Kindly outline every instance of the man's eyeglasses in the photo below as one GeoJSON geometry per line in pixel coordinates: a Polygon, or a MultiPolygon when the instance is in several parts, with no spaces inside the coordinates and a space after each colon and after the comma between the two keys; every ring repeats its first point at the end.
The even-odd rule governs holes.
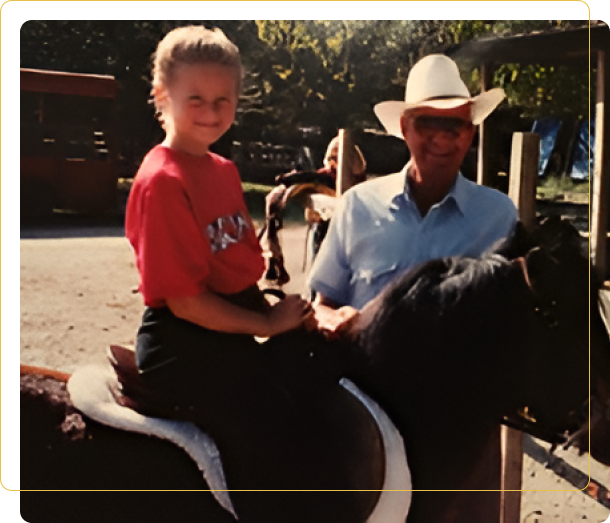
{"type": "Polygon", "coordinates": [[[445,132],[457,136],[466,131],[472,129],[473,125],[470,121],[457,117],[447,117],[423,115],[414,116],[413,120],[415,131],[421,134],[436,132],[445,132]]]}

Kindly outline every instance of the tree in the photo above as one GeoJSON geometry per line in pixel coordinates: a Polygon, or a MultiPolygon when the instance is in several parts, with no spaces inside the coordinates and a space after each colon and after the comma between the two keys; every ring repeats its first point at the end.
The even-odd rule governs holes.
{"type": "MultiPolygon", "coordinates": [[[[136,168],[144,154],[162,138],[162,132],[154,116],[154,110],[149,102],[151,85],[151,57],[160,39],[170,30],[179,26],[201,23],[200,21],[99,21],[74,20],[70,21],[28,21],[22,27],[20,38],[21,50],[21,67],[37,68],[79,73],[106,74],[114,76],[118,81],[119,86],[116,103],[118,141],[121,155],[127,159],[131,169],[136,168]]],[[[257,36],[253,22],[249,22],[251,30],[247,31],[248,21],[206,21],[206,26],[223,28],[225,32],[237,35],[235,39],[246,49],[257,36]]]]}
{"type": "MultiPolygon", "coordinates": [[[[182,21],[29,21],[21,28],[21,66],[115,75],[120,85],[117,103],[124,152],[132,152],[137,161],[161,135],[149,102],[151,56],[160,38],[173,27],[201,22],[210,27],[220,27],[240,48],[247,73],[235,131],[238,139],[290,143],[303,141],[303,128],[320,130],[317,140],[323,147],[341,126],[359,129],[379,126],[372,110],[373,105],[382,100],[403,98],[406,78],[413,64],[424,55],[446,50],[475,38],[581,26],[588,21],[380,20],[258,21],[222,20],[182,21]]],[[[509,105],[523,107],[527,114],[559,112],[576,107],[581,113],[588,95],[586,81],[560,68],[526,67],[508,64],[495,71],[494,84],[506,88],[509,105]]],[[[478,91],[478,73],[467,70],[468,64],[461,64],[472,91],[478,91]]]]}

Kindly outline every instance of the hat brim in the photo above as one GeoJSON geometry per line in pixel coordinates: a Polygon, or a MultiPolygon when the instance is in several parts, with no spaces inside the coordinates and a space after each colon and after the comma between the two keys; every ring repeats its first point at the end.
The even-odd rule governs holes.
{"type": "Polygon", "coordinates": [[[388,101],[377,104],[374,108],[374,112],[388,133],[399,138],[403,138],[400,122],[403,113],[407,110],[419,107],[430,107],[438,109],[450,109],[462,106],[470,103],[472,107],[472,124],[478,125],[501,103],[505,96],[503,89],[499,88],[495,88],[471,98],[447,98],[423,101],[416,104],[410,104],[400,101],[388,101]]]}

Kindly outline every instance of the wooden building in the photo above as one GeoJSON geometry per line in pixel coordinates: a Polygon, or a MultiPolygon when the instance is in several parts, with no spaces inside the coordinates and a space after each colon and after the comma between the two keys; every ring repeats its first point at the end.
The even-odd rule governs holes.
{"type": "Polygon", "coordinates": [[[20,185],[21,217],[45,215],[56,209],[66,209],[89,214],[101,213],[116,206],[117,186],[116,149],[112,140],[114,136],[114,101],[117,89],[117,81],[110,76],[79,74],[42,70],[20,69],[20,185]]]}
{"type": "MultiPolygon", "coordinates": [[[[610,190],[610,139],[608,130],[610,106],[610,31],[606,23],[592,21],[589,27],[560,31],[553,31],[503,37],[491,37],[468,42],[454,49],[450,53],[454,58],[471,60],[479,65],[482,90],[490,88],[493,72],[499,66],[507,63],[567,66],[576,74],[589,75],[593,69],[597,69],[597,84],[591,86],[591,116],[596,122],[595,135],[594,172],[589,176],[591,189],[590,236],[591,255],[597,272],[604,278],[608,277],[607,231],[610,190]]],[[[486,183],[492,174],[489,168],[489,157],[486,153],[489,146],[489,136],[483,124],[480,130],[480,139],[478,165],[478,183],[486,183]]]]}

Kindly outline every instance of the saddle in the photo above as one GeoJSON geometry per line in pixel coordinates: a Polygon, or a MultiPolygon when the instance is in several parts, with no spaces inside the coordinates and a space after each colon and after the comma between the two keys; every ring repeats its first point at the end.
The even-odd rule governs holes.
{"type": "Polygon", "coordinates": [[[234,506],[227,490],[227,485],[218,449],[215,443],[207,434],[192,423],[180,420],[175,408],[149,391],[140,380],[133,349],[115,345],[110,348],[109,359],[111,365],[91,365],[77,369],[67,381],[67,389],[74,407],[93,420],[116,429],[139,433],[164,439],[181,447],[195,462],[202,473],[203,477],[219,504],[236,518],[234,506]],[[133,397],[126,395],[128,389],[133,397]]]}
{"type": "MultiPolygon", "coordinates": [[[[235,516],[235,509],[228,490],[220,454],[213,440],[194,424],[184,420],[184,413],[148,389],[140,378],[133,349],[113,344],[109,351],[110,366],[93,366],[79,369],[69,378],[68,387],[74,406],[92,419],[115,428],[154,435],[178,444],[196,461],[216,499],[225,509],[235,516]]],[[[348,380],[342,380],[337,392],[329,401],[330,409],[327,415],[330,424],[322,431],[333,430],[329,437],[340,438],[342,449],[361,449],[364,442],[371,441],[364,453],[357,453],[360,458],[373,466],[363,467],[370,476],[366,483],[380,485],[385,491],[368,495],[359,513],[370,514],[367,523],[403,523],[411,501],[411,483],[402,438],[383,410],[348,380]],[[332,427],[340,430],[337,435],[332,427]]],[[[348,466],[349,475],[362,473],[351,467],[359,461],[352,463],[348,455],[337,462],[348,466]]],[[[345,504],[341,503],[335,508],[342,512],[346,510],[345,504]]]]}
{"type": "MultiPolygon", "coordinates": [[[[326,222],[326,228],[336,206],[335,180],[324,174],[300,172],[281,175],[275,181],[280,184],[276,187],[266,196],[265,217],[265,223],[258,234],[258,238],[264,248],[265,253],[266,271],[264,277],[266,281],[282,286],[290,282],[290,277],[285,267],[283,253],[280,243],[278,233],[283,227],[283,217],[286,206],[289,200],[296,200],[305,210],[305,218],[310,230],[315,223],[326,222]]],[[[314,239],[316,254],[324,235],[314,239]]]]}
{"type": "Polygon", "coordinates": [[[142,381],[135,357],[135,350],[118,345],[110,345],[108,352],[108,360],[116,375],[117,380],[112,387],[111,391],[117,403],[122,406],[133,410],[143,415],[168,419],[180,419],[180,408],[167,401],[164,396],[151,391],[142,381]]]}

